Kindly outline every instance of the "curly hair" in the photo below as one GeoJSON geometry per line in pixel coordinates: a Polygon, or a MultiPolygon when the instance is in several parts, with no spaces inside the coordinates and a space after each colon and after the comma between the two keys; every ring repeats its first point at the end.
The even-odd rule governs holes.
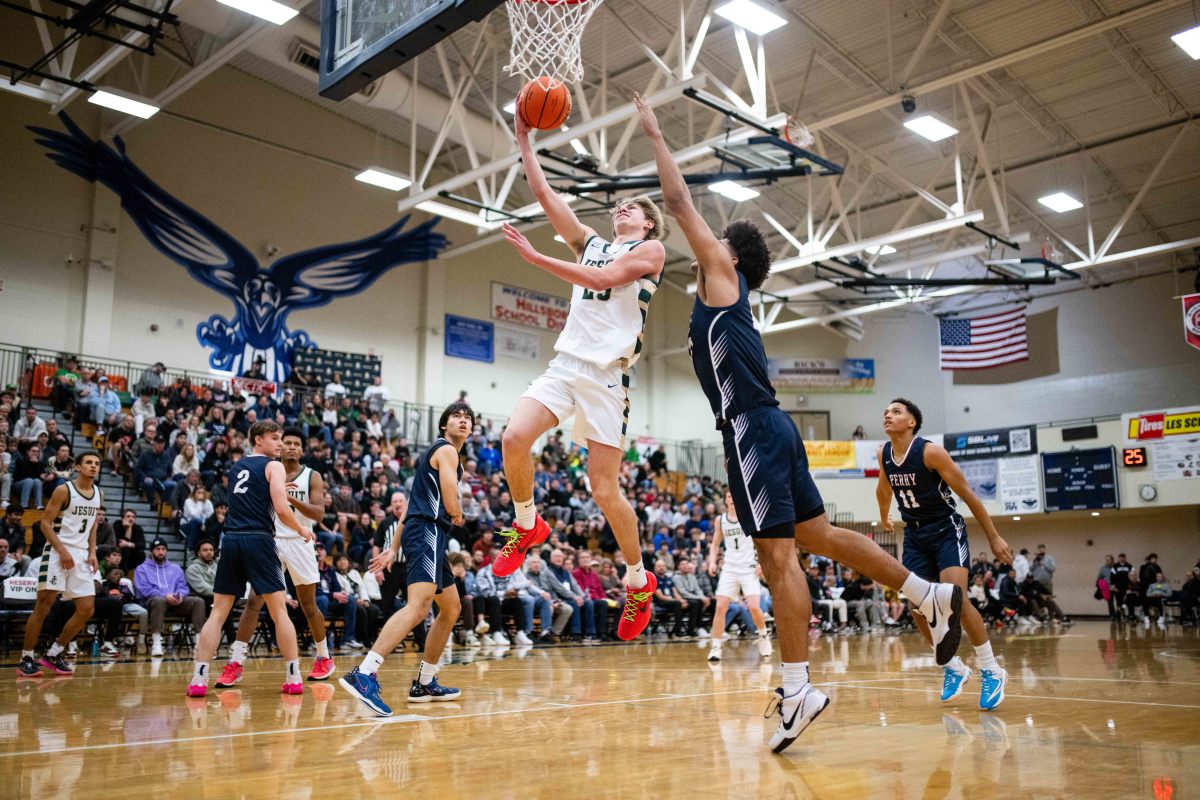
{"type": "Polygon", "coordinates": [[[760,288],[770,273],[772,257],[762,232],[752,220],[742,219],[731,223],[725,229],[722,236],[729,244],[737,258],[736,269],[745,276],[748,288],[752,290],[760,288]]]}
{"type": "Polygon", "coordinates": [[[923,415],[918,406],[911,401],[901,397],[897,397],[890,402],[900,404],[904,406],[909,414],[915,419],[916,424],[913,430],[914,434],[920,431],[923,424],[923,415]]]}

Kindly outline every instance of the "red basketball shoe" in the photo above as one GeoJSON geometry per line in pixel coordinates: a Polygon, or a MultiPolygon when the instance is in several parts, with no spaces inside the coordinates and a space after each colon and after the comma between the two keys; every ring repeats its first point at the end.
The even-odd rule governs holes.
{"type": "Polygon", "coordinates": [[[637,638],[645,629],[652,617],[653,603],[653,595],[658,585],[654,572],[646,571],[647,582],[645,586],[639,589],[634,589],[627,586],[627,596],[625,606],[617,627],[617,634],[620,639],[628,641],[637,638]]]}
{"type": "Polygon", "coordinates": [[[528,550],[545,542],[550,534],[550,527],[541,516],[537,514],[532,530],[526,530],[514,525],[514,529],[499,532],[508,539],[497,558],[492,563],[493,574],[499,577],[505,577],[512,574],[522,566],[528,550]]]}
{"type": "Polygon", "coordinates": [[[327,679],[335,672],[335,665],[332,658],[324,657],[319,657],[315,659],[313,667],[310,673],[307,677],[307,681],[322,681],[327,679]]]}
{"type": "Polygon", "coordinates": [[[230,661],[225,664],[221,674],[215,683],[217,688],[230,688],[241,682],[243,675],[243,668],[241,664],[230,661]]]}

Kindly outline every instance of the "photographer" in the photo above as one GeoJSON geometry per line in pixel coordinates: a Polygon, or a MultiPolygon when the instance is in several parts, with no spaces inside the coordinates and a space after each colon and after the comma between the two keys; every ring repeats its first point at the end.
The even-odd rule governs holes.
{"type": "Polygon", "coordinates": [[[1046,553],[1046,548],[1044,544],[1038,544],[1037,553],[1030,567],[1030,574],[1046,594],[1053,594],[1053,577],[1056,567],[1054,558],[1046,553]]]}

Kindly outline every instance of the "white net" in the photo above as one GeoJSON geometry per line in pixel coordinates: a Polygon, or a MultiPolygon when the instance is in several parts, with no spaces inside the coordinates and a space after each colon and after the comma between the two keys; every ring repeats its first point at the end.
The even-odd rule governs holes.
{"type": "Polygon", "coordinates": [[[531,80],[541,76],[549,76],[555,80],[567,83],[577,83],[583,76],[580,48],[582,34],[591,16],[603,0],[508,0],[507,4],[512,40],[509,65],[504,70],[510,74],[520,74],[531,80]]]}

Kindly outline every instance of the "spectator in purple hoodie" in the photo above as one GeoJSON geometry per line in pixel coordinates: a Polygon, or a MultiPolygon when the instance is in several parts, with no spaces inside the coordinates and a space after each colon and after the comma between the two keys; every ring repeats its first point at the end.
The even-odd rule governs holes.
{"type": "Polygon", "coordinates": [[[165,617],[168,612],[178,616],[191,617],[194,630],[199,631],[205,622],[205,604],[201,598],[190,594],[184,571],[179,566],[167,560],[167,544],[158,538],[152,543],[151,558],[137,567],[134,574],[134,582],[139,603],[149,610],[149,628],[152,638],[151,657],[163,657],[162,631],[165,617]]]}

